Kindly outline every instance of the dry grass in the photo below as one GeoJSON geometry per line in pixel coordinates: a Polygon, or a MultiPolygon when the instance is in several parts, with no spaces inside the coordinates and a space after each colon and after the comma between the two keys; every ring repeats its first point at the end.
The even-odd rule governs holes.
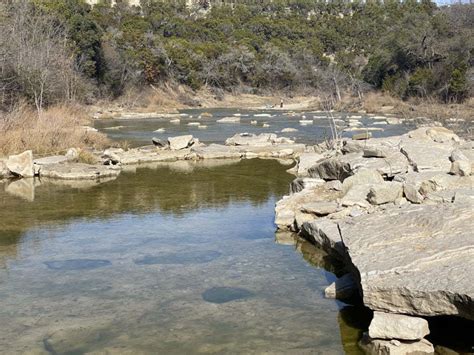
{"type": "Polygon", "coordinates": [[[21,152],[30,149],[37,155],[54,154],[59,154],[64,153],[69,147],[84,148],[95,148],[99,149],[111,144],[103,133],[93,132],[87,131],[82,127],[90,122],[87,113],[79,106],[68,106],[64,105],[53,107],[43,111],[40,115],[25,104],[17,106],[12,112],[0,116],[0,154],[4,155],[21,152]]]}

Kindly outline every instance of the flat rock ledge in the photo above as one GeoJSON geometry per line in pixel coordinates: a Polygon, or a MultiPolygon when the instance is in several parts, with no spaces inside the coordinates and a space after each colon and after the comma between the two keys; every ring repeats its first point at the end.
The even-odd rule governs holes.
{"type": "Polygon", "coordinates": [[[89,154],[96,163],[88,164],[78,162],[80,155],[78,149],[72,148],[64,155],[51,156],[34,159],[31,151],[11,156],[6,159],[0,159],[0,179],[25,178],[35,177],[65,180],[93,180],[105,182],[117,177],[125,166],[151,163],[227,159],[250,159],[255,158],[294,159],[306,150],[306,146],[302,144],[297,144],[292,140],[272,134],[263,133],[259,135],[242,133],[235,135],[227,140],[225,145],[217,144],[204,145],[191,135],[169,137],[166,142],[154,138],[152,141],[153,145],[126,150],[119,148],[110,148],[103,151],[96,151],[89,154]]]}
{"type": "MultiPolygon", "coordinates": [[[[380,354],[434,353],[433,346],[424,338],[429,332],[428,322],[423,318],[444,315],[456,316],[474,321],[474,178],[471,173],[474,162],[474,145],[461,139],[452,132],[442,127],[423,127],[402,136],[354,141],[343,141],[342,153],[332,151],[306,152],[299,156],[297,165],[293,170],[298,177],[291,185],[289,195],[277,202],[275,222],[279,230],[296,232],[344,262],[350,271],[365,305],[374,311],[374,318],[367,334],[359,345],[368,352],[380,354]]],[[[337,297],[338,284],[334,283],[326,289],[327,297],[337,297]]],[[[350,283],[339,280],[340,295],[350,291],[350,283]]]]}

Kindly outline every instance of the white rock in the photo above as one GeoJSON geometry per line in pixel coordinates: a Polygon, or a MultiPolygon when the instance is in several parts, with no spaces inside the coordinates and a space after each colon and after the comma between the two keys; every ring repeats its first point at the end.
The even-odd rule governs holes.
{"type": "Polygon", "coordinates": [[[325,298],[345,300],[351,297],[357,292],[357,285],[353,277],[350,273],[348,273],[339,278],[325,289],[325,298]]]}
{"type": "Polygon", "coordinates": [[[34,177],[33,155],[31,150],[29,150],[17,155],[11,155],[6,162],[6,166],[11,173],[17,176],[24,177],[34,177]]]}
{"type": "Polygon", "coordinates": [[[366,353],[376,355],[402,355],[415,354],[419,355],[428,354],[434,354],[434,348],[432,344],[428,341],[424,339],[417,341],[404,341],[390,340],[372,339],[367,336],[362,339],[360,345],[365,351],[366,353]]]}
{"type": "Polygon", "coordinates": [[[465,160],[459,160],[452,162],[451,165],[450,173],[454,175],[463,176],[468,176],[471,174],[472,170],[472,166],[470,162],[465,160]]]}
{"type": "Polygon", "coordinates": [[[194,144],[193,136],[191,135],[182,135],[184,136],[169,137],[168,140],[169,145],[171,150],[179,150],[184,149],[194,144]]]}
{"type": "Polygon", "coordinates": [[[283,133],[297,132],[299,130],[295,128],[285,128],[280,131],[283,133]]]}
{"type": "Polygon", "coordinates": [[[415,317],[398,314],[379,312],[374,312],[374,315],[369,327],[369,336],[373,339],[387,339],[410,340],[420,340],[430,333],[428,323],[425,319],[419,317],[415,317]]]}
{"type": "Polygon", "coordinates": [[[392,182],[386,181],[382,183],[374,186],[369,190],[368,197],[368,201],[372,204],[379,205],[391,202],[395,202],[397,199],[402,197],[403,193],[403,184],[398,182],[392,182]]]}
{"type": "Polygon", "coordinates": [[[218,120],[216,121],[219,123],[239,123],[240,121],[240,117],[225,117],[218,120]]]}

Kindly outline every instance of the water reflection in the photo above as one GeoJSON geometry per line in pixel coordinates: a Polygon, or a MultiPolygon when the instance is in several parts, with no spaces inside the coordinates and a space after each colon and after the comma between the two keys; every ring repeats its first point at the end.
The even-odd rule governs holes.
{"type": "Polygon", "coordinates": [[[286,192],[291,176],[285,173],[285,167],[274,161],[249,160],[220,166],[160,164],[136,168],[136,172],[125,172],[115,180],[99,185],[76,186],[48,181],[34,182],[35,194],[33,202],[0,189],[0,234],[0,352],[5,353],[177,353],[274,353],[299,354],[319,352],[342,353],[348,340],[354,343],[353,330],[348,331],[338,320],[340,303],[322,298],[323,290],[336,277],[320,267],[326,265],[327,257],[323,252],[299,240],[294,247],[274,243],[273,211],[276,200],[286,192]]]}

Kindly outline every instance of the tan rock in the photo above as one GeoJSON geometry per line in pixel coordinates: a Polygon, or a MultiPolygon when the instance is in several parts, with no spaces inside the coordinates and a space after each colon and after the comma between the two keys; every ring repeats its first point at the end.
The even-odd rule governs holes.
{"type": "Polygon", "coordinates": [[[17,176],[24,177],[34,177],[33,155],[31,150],[29,150],[17,155],[13,155],[9,156],[8,161],[7,159],[6,165],[9,171],[13,174],[17,176]]]}
{"type": "Polygon", "coordinates": [[[425,319],[419,317],[415,317],[398,314],[379,312],[374,312],[374,315],[369,327],[369,336],[373,339],[383,339],[414,340],[420,340],[430,333],[428,323],[425,319]]]}

